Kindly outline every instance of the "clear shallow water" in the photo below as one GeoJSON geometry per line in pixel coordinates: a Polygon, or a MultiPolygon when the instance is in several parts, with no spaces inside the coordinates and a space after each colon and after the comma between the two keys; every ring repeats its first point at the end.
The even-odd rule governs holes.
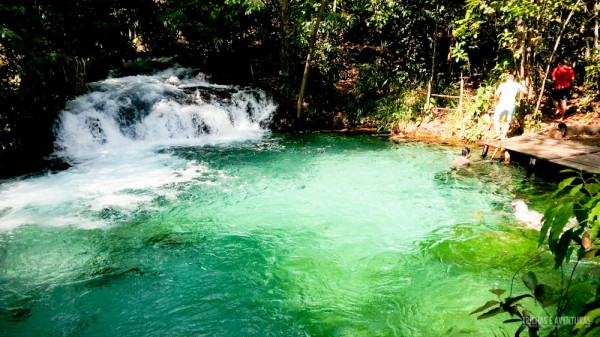
{"type": "Polygon", "coordinates": [[[507,285],[514,271],[503,264],[523,261],[535,251],[535,234],[515,228],[507,204],[523,183],[523,172],[516,168],[487,163],[478,171],[455,176],[446,171],[457,149],[417,143],[393,144],[371,136],[349,137],[318,135],[269,135],[260,140],[217,146],[163,148],[158,156],[167,156],[178,163],[155,175],[172,175],[170,182],[155,183],[151,167],[128,167],[139,174],[119,168],[103,175],[94,168],[74,168],[57,174],[3,183],[0,195],[8,206],[30,184],[39,194],[37,204],[31,200],[12,218],[25,217],[28,223],[10,227],[0,234],[1,261],[0,296],[2,336],[72,335],[91,336],[121,335],[298,336],[428,336],[448,334],[467,336],[488,335],[498,321],[477,321],[467,314],[493,297],[486,290],[507,285]],[[81,175],[85,176],[93,196],[62,189],[66,185],[77,186],[81,175]],[[62,194],[48,209],[43,209],[42,200],[62,194]],[[130,176],[142,180],[137,186],[130,186],[130,176]],[[70,217],[72,222],[58,224],[70,217]]]}
{"type": "MultiPolygon", "coordinates": [[[[66,171],[5,181],[0,184],[0,336],[480,336],[493,335],[505,317],[480,322],[467,314],[494,297],[487,289],[509,287],[512,275],[536,251],[537,235],[514,221],[509,204],[514,197],[526,198],[534,209],[543,209],[546,193],[554,186],[530,179],[519,167],[485,163],[470,171],[452,172],[448,169],[459,148],[411,142],[395,144],[379,137],[324,134],[271,134],[262,126],[275,108],[263,94],[244,89],[216,86],[173,70],[155,76],[112,79],[96,84],[98,90],[70,103],[57,126],[57,154],[74,165],[66,171]],[[223,101],[189,89],[199,85],[234,93],[223,101]]],[[[552,262],[542,258],[535,263],[541,271],[552,262]]],[[[517,281],[515,293],[524,290],[517,281]]]]}

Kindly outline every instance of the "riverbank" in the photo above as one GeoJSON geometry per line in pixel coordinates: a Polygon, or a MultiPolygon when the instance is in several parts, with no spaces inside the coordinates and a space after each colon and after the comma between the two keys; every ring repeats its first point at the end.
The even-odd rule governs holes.
{"type": "MultiPolygon", "coordinates": [[[[558,118],[549,112],[542,113],[541,126],[537,131],[523,132],[523,117],[516,116],[507,137],[512,137],[532,133],[547,135],[550,137],[573,141],[582,144],[600,147],[600,109],[592,107],[581,108],[573,104],[563,119],[558,118]],[[559,136],[554,130],[558,130],[560,123],[566,124],[568,131],[559,136]]],[[[389,135],[393,141],[406,138],[447,143],[461,143],[475,145],[481,144],[482,141],[493,139],[495,135],[492,118],[482,118],[477,124],[475,130],[470,130],[470,134],[478,134],[482,136],[477,140],[464,139],[464,132],[447,113],[437,113],[433,118],[404,126],[389,135]]]]}

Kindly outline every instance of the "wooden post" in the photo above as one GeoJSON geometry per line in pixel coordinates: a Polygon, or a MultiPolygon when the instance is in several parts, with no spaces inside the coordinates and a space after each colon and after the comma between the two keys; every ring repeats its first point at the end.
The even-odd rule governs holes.
{"type": "Polygon", "coordinates": [[[430,107],[430,101],[432,85],[432,81],[431,78],[428,82],[427,91],[427,96],[425,106],[428,111],[430,107]]]}
{"type": "MultiPolygon", "coordinates": [[[[436,22],[434,32],[432,39],[432,54],[431,71],[430,78],[428,82],[427,100],[426,101],[425,107],[428,111],[430,108],[430,102],[432,87],[432,83],[434,79],[435,68],[436,52],[437,45],[436,41],[438,28],[438,24],[436,20],[436,22]]],[[[438,12],[439,7],[440,6],[436,7],[436,12],[438,12]]]]}
{"type": "Polygon", "coordinates": [[[462,112],[463,98],[464,80],[462,72],[461,71],[460,82],[460,92],[458,110],[462,112]]]}

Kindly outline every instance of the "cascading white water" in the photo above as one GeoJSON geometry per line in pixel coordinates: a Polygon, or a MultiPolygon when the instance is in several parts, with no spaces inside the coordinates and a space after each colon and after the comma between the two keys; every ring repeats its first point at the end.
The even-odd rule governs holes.
{"type": "MultiPolygon", "coordinates": [[[[263,126],[275,108],[262,92],[212,84],[173,70],[156,75],[112,79],[93,84],[95,91],[71,102],[57,125],[57,154],[72,164],[68,170],[0,181],[0,336],[165,336],[176,335],[249,336],[481,336],[481,331],[495,332],[505,318],[502,314],[483,322],[468,314],[494,297],[487,289],[511,286],[517,268],[536,255],[544,266],[535,238],[511,224],[512,212],[507,201],[517,193],[545,199],[544,189],[533,187],[520,168],[486,163],[465,171],[450,171],[457,147],[411,142],[395,144],[379,137],[315,133],[269,134],[263,126]]],[[[535,270],[542,280],[555,277],[535,270]]],[[[528,307],[536,317],[543,310],[528,307]]],[[[528,290],[515,285],[516,294],[528,290]]]]}
{"type": "Polygon", "coordinates": [[[191,181],[202,184],[223,178],[221,172],[206,167],[203,163],[185,160],[163,150],[175,146],[201,146],[259,139],[269,131],[265,128],[277,106],[263,92],[255,89],[212,84],[205,80],[203,75],[190,76],[191,70],[182,68],[164,71],[151,76],[137,76],[109,79],[91,84],[93,91],[69,102],[65,110],[61,112],[55,129],[56,139],[56,155],[73,165],[68,170],[49,175],[6,183],[0,186],[0,230],[8,230],[27,224],[36,224],[56,227],[71,226],[82,228],[104,227],[113,223],[115,218],[125,218],[141,210],[158,209],[161,198],[170,200],[176,197],[177,185],[181,191],[191,181]]]}
{"type": "Polygon", "coordinates": [[[268,122],[276,108],[275,104],[262,91],[208,83],[202,74],[190,78],[188,69],[172,69],[150,76],[134,76],[107,80],[91,84],[95,91],[77,98],[69,103],[64,111],[60,113],[56,129],[56,154],[68,161],[76,163],[108,154],[118,155],[133,147],[135,151],[145,148],[153,149],[158,146],[185,145],[195,145],[225,141],[251,139],[255,138],[265,132],[264,125],[268,122]]]}

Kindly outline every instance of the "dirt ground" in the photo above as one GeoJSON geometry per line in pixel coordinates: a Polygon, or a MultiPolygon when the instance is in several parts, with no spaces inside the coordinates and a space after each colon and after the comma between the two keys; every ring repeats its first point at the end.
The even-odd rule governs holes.
{"type": "MultiPolygon", "coordinates": [[[[545,135],[549,135],[552,131],[557,129],[560,123],[564,123],[573,130],[582,126],[596,126],[597,131],[591,134],[567,135],[561,139],[573,141],[578,143],[600,147],[600,105],[595,102],[585,102],[581,99],[575,98],[569,102],[569,109],[563,119],[556,115],[553,107],[542,106],[540,110],[542,113],[542,128],[534,133],[545,135]]],[[[464,130],[457,130],[447,119],[449,118],[443,113],[438,113],[434,118],[410,129],[401,131],[392,135],[392,138],[401,138],[405,137],[452,143],[461,143],[460,136],[464,130]]],[[[490,139],[494,137],[493,122],[480,124],[479,131],[483,135],[483,139],[490,139]]],[[[524,134],[516,117],[507,137],[512,137],[524,134]]],[[[489,112],[490,116],[494,112],[489,112]]]]}
{"type": "MultiPolygon", "coordinates": [[[[592,125],[596,125],[600,126],[600,110],[589,111],[581,110],[577,111],[568,112],[563,120],[553,119],[549,119],[544,122],[545,129],[550,129],[557,128],[558,123],[562,122],[566,124],[568,129],[569,126],[592,125]]],[[[565,140],[569,140],[580,143],[600,147],[600,134],[596,134],[592,135],[569,135],[562,138],[565,140]]]]}

